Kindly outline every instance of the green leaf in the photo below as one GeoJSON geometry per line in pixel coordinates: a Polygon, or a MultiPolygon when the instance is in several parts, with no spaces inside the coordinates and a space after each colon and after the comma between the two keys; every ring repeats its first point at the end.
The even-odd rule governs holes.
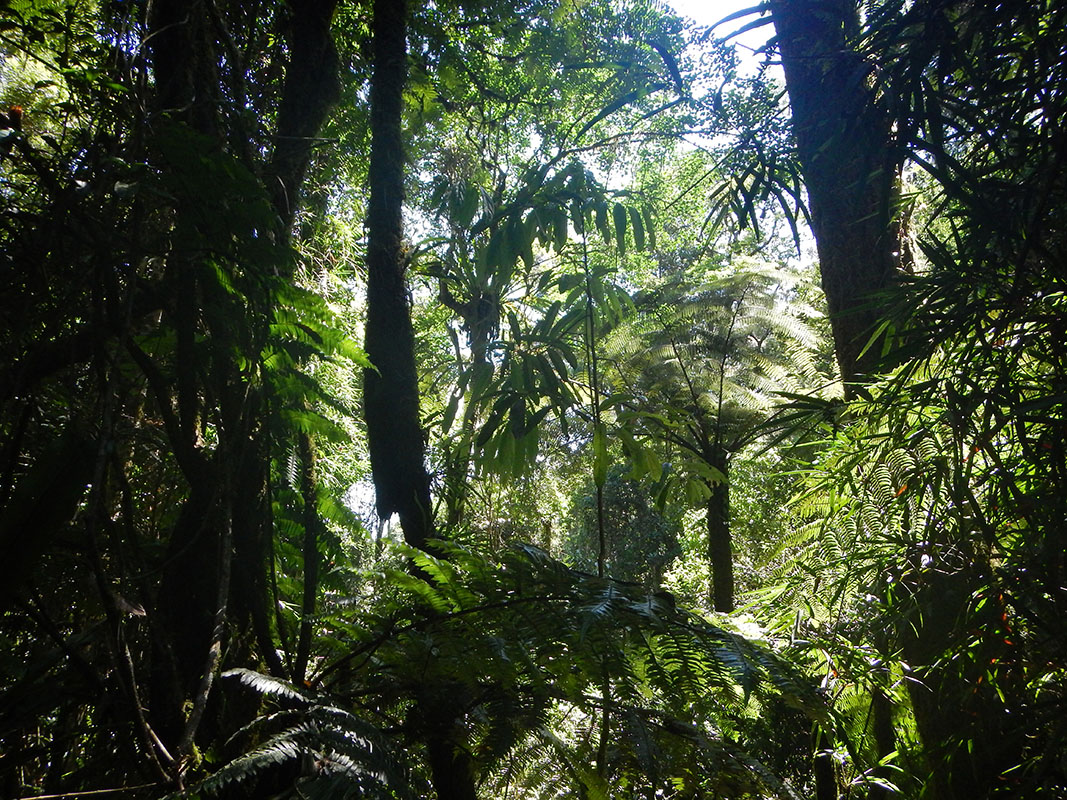
{"type": "Polygon", "coordinates": [[[566,209],[558,208],[553,216],[554,235],[553,246],[556,251],[560,252],[566,244],[569,236],[569,223],[566,209]]]}
{"type": "Polygon", "coordinates": [[[653,482],[659,482],[662,476],[663,470],[663,464],[658,455],[651,448],[643,448],[642,454],[644,461],[643,466],[643,470],[653,482]]]}
{"type": "Polygon", "coordinates": [[[595,208],[596,227],[600,232],[603,237],[605,244],[610,243],[611,239],[611,229],[608,222],[607,209],[607,203],[602,199],[598,199],[595,208]]]}
{"type": "Polygon", "coordinates": [[[604,425],[601,423],[596,426],[594,433],[593,445],[594,465],[594,482],[597,487],[603,487],[606,481],[609,463],[607,444],[607,437],[604,425]]]}
{"type": "Polygon", "coordinates": [[[615,232],[616,246],[620,255],[625,254],[626,240],[627,209],[620,203],[615,203],[612,209],[615,232]]]}
{"type": "Polygon", "coordinates": [[[442,420],[442,432],[447,432],[451,427],[457,413],[460,397],[460,393],[454,393],[450,398],[444,412],[442,420]]]}
{"type": "Polygon", "coordinates": [[[685,484],[685,494],[686,502],[693,506],[701,505],[711,497],[711,491],[705,482],[697,479],[690,479],[685,484]]]}
{"type": "Polygon", "coordinates": [[[507,230],[506,226],[501,226],[491,234],[487,250],[486,260],[487,266],[490,270],[500,270],[511,265],[507,263],[509,254],[507,244],[507,230]]]}
{"type": "Polygon", "coordinates": [[[517,244],[519,249],[519,253],[528,271],[534,268],[535,262],[533,248],[533,244],[536,232],[536,224],[533,214],[524,221],[516,232],[519,238],[517,244]]]}
{"type": "Polygon", "coordinates": [[[459,197],[454,212],[457,221],[461,227],[469,227],[478,209],[481,193],[479,187],[469,183],[463,183],[457,193],[459,197]]]}
{"type": "Polygon", "coordinates": [[[640,90],[634,90],[619,98],[609,104],[605,107],[591,120],[584,126],[574,138],[577,142],[589,130],[599,122],[625,106],[638,100],[642,93],[640,90]]]}
{"type": "Polygon", "coordinates": [[[654,251],[656,248],[655,228],[651,211],[646,205],[642,209],[645,222],[645,232],[647,236],[649,248],[654,251]]]}
{"type": "Polygon", "coordinates": [[[707,482],[715,485],[727,483],[727,476],[718,468],[702,460],[697,459],[693,459],[686,464],[691,472],[695,473],[707,482]]]}
{"type": "Polygon", "coordinates": [[[630,206],[629,211],[630,221],[632,226],[636,249],[639,251],[643,251],[645,247],[645,238],[644,227],[640,211],[636,208],[630,206]]]}

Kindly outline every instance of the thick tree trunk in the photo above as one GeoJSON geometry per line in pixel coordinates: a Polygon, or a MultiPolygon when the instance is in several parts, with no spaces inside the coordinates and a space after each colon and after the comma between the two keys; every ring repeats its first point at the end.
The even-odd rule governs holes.
{"type": "MultiPolygon", "coordinates": [[[[371,89],[371,156],[369,168],[367,321],[364,348],[375,368],[364,371],[364,407],[378,514],[384,519],[397,512],[408,544],[425,550],[434,533],[423,434],[420,424],[418,383],[414,353],[414,336],[405,281],[402,216],[404,161],[402,137],[402,104],[407,72],[405,0],[375,0],[372,27],[374,62],[371,89]]],[[[462,699],[446,687],[428,687],[415,708],[427,743],[427,759],[438,800],[476,800],[476,788],[473,762],[463,743],[462,699]]]]}
{"type": "Polygon", "coordinates": [[[438,800],[476,800],[477,796],[470,755],[464,751],[453,748],[453,738],[444,734],[431,736],[428,745],[427,759],[430,767],[432,781],[438,800]]]}
{"type": "Polygon", "coordinates": [[[371,155],[369,168],[367,322],[364,348],[375,368],[364,371],[364,406],[378,514],[384,519],[398,513],[407,543],[423,549],[433,534],[428,476],[425,467],[425,446],[420,422],[417,374],[414,355],[414,338],[405,279],[402,214],[404,163],[402,136],[402,95],[407,73],[406,34],[406,3],[401,0],[376,0],[374,7],[373,38],[374,63],[371,90],[371,155]]]}
{"type": "MultiPolygon", "coordinates": [[[[708,484],[711,494],[706,506],[707,551],[711,569],[711,585],[710,600],[715,611],[725,613],[734,611],[734,578],[730,522],[728,481],[724,480],[714,484],[708,484]]],[[[728,473],[728,466],[724,463],[717,465],[725,477],[728,473]]]]}
{"type": "Polygon", "coordinates": [[[290,0],[289,5],[293,12],[290,45],[291,56],[287,67],[286,78],[279,109],[274,151],[269,171],[268,186],[284,230],[288,233],[299,206],[300,192],[319,131],[340,94],[338,75],[338,57],[329,31],[338,0],[290,0]]]}
{"type": "Polygon", "coordinates": [[[988,652],[981,646],[968,648],[971,652],[961,657],[945,659],[945,653],[958,648],[970,635],[960,631],[961,619],[978,630],[995,631],[999,623],[999,609],[990,602],[980,616],[971,609],[973,587],[984,582],[970,570],[915,570],[904,578],[901,585],[913,593],[914,609],[897,627],[897,637],[903,659],[912,667],[906,684],[929,771],[925,794],[935,800],[968,800],[988,797],[1003,786],[1000,775],[1025,761],[1025,744],[1019,737],[1020,724],[1009,717],[998,691],[1010,692],[1011,670],[1007,667],[998,678],[999,690],[989,685],[985,672],[1000,654],[992,636],[987,637],[988,652]]]}
{"type": "MultiPolygon", "coordinates": [[[[153,615],[153,652],[150,689],[152,725],[174,756],[199,726],[199,721],[190,728],[188,722],[205,678],[203,671],[215,639],[220,590],[229,595],[229,580],[222,573],[222,508],[234,507],[233,498],[223,496],[236,482],[220,472],[218,463],[198,440],[206,416],[205,399],[210,394],[217,398],[230,393],[230,387],[216,383],[208,388],[206,375],[211,343],[199,342],[204,328],[202,286],[198,276],[197,256],[188,243],[196,237],[198,210],[188,198],[178,198],[166,279],[169,302],[164,318],[176,331],[176,427],[169,432],[172,449],[185,455],[180,464],[188,485],[188,494],[169,539],[153,615]]],[[[154,74],[157,110],[223,146],[221,131],[217,50],[210,29],[210,14],[202,1],[159,0],[150,6],[148,48],[154,74]]],[[[161,412],[171,404],[167,386],[154,386],[161,412]]]]}
{"type": "Polygon", "coordinates": [[[848,41],[859,26],[855,0],[772,0],[771,7],[784,69],[800,162],[807,190],[823,285],[828,304],[836,353],[847,393],[876,367],[881,354],[879,343],[863,352],[881,320],[880,309],[870,296],[891,284],[899,262],[899,232],[894,221],[898,162],[891,145],[891,119],[870,88],[870,66],[848,41]]]}
{"type": "MultiPolygon", "coordinates": [[[[264,397],[231,362],[235,350],[253,357],[262,347],[263,318],[270,313],[269,298],[249,298],[239,320],[211,316],[205,308],[227,308],[228,298],[209,298],[212,287],[199,279],[198,255],[184,244],[196,237],[199,216],[226,211],[201,207],[199,197],[194,204],[185,198],[177,208],[169,270],[174,305],[168,317],[177,329],[177,422],[173,446],[187,454],[181,465],[191,488],[170,540],[155,612],[152,714],[167,744],[197,729],[183,722],[183,707],[195,693],[206,704],[212,676],[204,676],[205,653],[216,645],[221,632],[219,620],[227,615],[237,628],[252,627],[260,654],[275,676],[284,672],[274,646],[267,581],[272,533],[267,492],[272,444],[261,422],[267,415],[264,397]],[[201,444],[198,432],[206,420],[213,421],[219,440],[212,448],[201,444]],[[232,584],[221,562],[233,562],[232,584]],[[230,531],[221,552],[221,529],[230,531]]],[[[225,54],[235,99],[244,79],[240,53],[219,32],[226,24],[215,7],[200,0],[157,0],[151,5],[149,46],[159,110],[212,140],[220,151],[235,143],[248,170],[264,174],[278,216],[277,243],[285,248],[315,138],[337,96],[337,61],[329,29],[337,0],[293,0],[286,72],[271,163],[265,170],[251,151],[240,149],[246,138],[242,129],[226,127],[218,63],[225,54]]],[[[170,405],[165,391],[156,391],[161,405],[170,405]]],[[[214,722],[208,714],[203,730],[210,734],[214,722]]]]}
{"type": "MultiPolygon", "coordinates": [[[[875,748],[875,753],[880,760],[889,757],[896,749],[896,735],[893,726],[893,702],[881,689],[875,688],[872,693],[870,711],[871,727],[875,748]]],[[[868,791],[867,800],[886,800],[894,793],[882,785],[872,785],[868,791]]],[[[890,771],[884,768],[877,768],[873,773],[875,777],[892,780],[893,776],[890,771]]]]}

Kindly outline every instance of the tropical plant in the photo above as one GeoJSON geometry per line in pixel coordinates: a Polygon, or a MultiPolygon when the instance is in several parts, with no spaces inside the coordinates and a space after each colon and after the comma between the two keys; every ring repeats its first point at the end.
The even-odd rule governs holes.
{"type": "Polygon", "coordinates": [[[740,738],[760,710],[791,706],[816,719],[830,721],[819,694],[769,648],[677,609],[670,595],[574,571],[528,545],[509,549],[497,561],[439,542],[444,559],[408,549],[421,573],[389,572],[374,596],[387,599],[365,618],[369,625],[352,627],[304,688],[244,670],[229,673],[270,700],[266,711],[241,736],[252,737],[248,751],[193,790],[209,797],[231,782],[253,787],[286,767],[291,796],[316,796],[332,790],[337,796],[420,795],[425,790],[428,761],[458,756],[434,751],[444,739],[460,749],[482,790],[499,796],[518,790],[545,796],[640,796],[660,790],[680,796],[798,796],[790,784],[746,750],[740,738]]]}
{"type": "Polygon", "coordinates": [[[1063,745],[1044,717],[1062,708],[1062,677],[1046,634],[1058,627],[1047,615],[1062,602],[1057,585],[1062,558],[1048,549],[1060,526],[1061,451],[1048,439],[1063,423],[1063,367],[1058,342],[1063,259],[1060,223],[1065,204],[1058,164],[1065,140],[1043,121],[1057,113],[1062,70],[1051,67],[1062,10],[1050,5],[980,8],[934,2],[882,5],[852,41],[879,70],[871,91],[896,119],[895,130],[921,177],[927,203],[914,208],[915,273],[881,299],[901,367],[829,431],[833,439],[805,507],[824,531],[803,563],[832,565],[817,581],[834,587],[831,617],[856,620],[847,639],[869,652],[848,671],[872,690],[866,713],[883,720],[873,762],[900,749],[916,790],[938,798],[1039,794],[1064,784],[1056,759],[1063,745]],[[899,727],[909,717],[915,728],[899,727]]]}
{"type": "Polygon", "coordinates": [[[618,580],[638,583],[653,591],[661,587],[665,573],[682,553],[679,541],[683,526],[674,510],[656,509],[653,495],[656,487],[649,481],[634,480],[625,466],[618,464],[609,468],[602,492],[602,509],[598,509],[596,491],[582,495],[576,505],[575,529],[571,531],[562,548],[574,563],[588,569],[596,569],[599,554],[599,542],[593,534],[599,531],[602,513],[606,548],[603,556],[605,573],[618,580]]]}
{"type": "Polygon", "coordinates": [[[729,469],[734,454],[758,437],[775,401],[775,392],[795,391],[816,381],[813,337],[797,304],[785,312],[782,274],[752,267],[709,278],[705,283],[691,286],[681,278],[638,300],[638,316],[615,331],[606,351],[615,368],[616,391],[611,400],[616,407],[622,445],[637,473],[661,482],[664,461],[670,461],[670,471],[662,481],[662,495],[679,488],[690,505],[704,505],[707,536],[707,556],[713,571],[709,597],[716,611],[732,611],[734,604],[733,560],[729,518],[729,469]]]}
{"type": "MultiPolygon", "coordinates": [[[[273,470],[312,435],[340,433],[319,411],[332,401],[306,370],[313,361],[363,357],[333,326],[333,317],[318,297],[291,284],[297,269],[289,235],[316,133],[332,103],[336,67],[329,30],[334,3],[300,3],[257,16],[239,4],[154,4],[149,15],[143,7],[29,2],[3,7],[3,92],[22,107],[17,129],[5,127],[3,173],[3,410],[2,543],[14,556],[5,569],[4,635],[15,655],[3,673],[4,795],[180,781],[217,733],[225,713],[214,698],[213,683],[223,661],[265,663],[278,675],[307,661],[307,635],[279,656],[271,608],[280,599],[274,575],[275,521],[303,519],[312,549],[322,546],[313,519],[328,505],[311,485],[288,507],[273,470]],[[55,744],[43,749],[31,741],[54,735],[55,744]]],[[[311,594],[318,590],[307,558],[311,594]]]]}

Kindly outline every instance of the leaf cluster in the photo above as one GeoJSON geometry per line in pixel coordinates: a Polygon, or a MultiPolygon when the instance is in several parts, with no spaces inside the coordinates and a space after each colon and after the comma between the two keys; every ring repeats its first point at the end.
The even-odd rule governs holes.
{"type": "MultiPolygon", "coordinates": [[[[482,783],[503,792],[509,786],[539,784],[544,791],[559,778],[580,793],[605,797],[609,785],[657,788],[690,794],[712,789],[733,797],[753,793],[792,797],[792,789],[732,737],[739,720],[784,702],[822,720],[827,712],[818,692],[769,648],[683,611],[667,593],[649,594],[635,585],[593,577],[568,568],[532,546],[511,548],[498,563],[454,545],[439,544],[448,560],[408,551],[419,573],[393,572],[386,574],[395,598],[375,611],[378,622],[357,630],[357,638],[321,664],[308,689],[299,690],[250,673],[242,673],[244,682],[284,703],[337,717],[353,737],[370,742],[384,735],[394,743],[355,758],[364,771],[389,772],[370,757],[420,745],[435,734],[433,708],[447,705],[459,726],[459,743],[474,757],[482,783]],[[615,731],[600,771],[588,767],[589,737],[602,723],[615,731]],[[363,732],[369,722],[378,732],[363,732]]],[[[316,741],[306,726],[309,710],[301,711],[302,727],[290,729],[217,773],[246,776],[282,758],[318,757],[332,739],[324,733],[316,741]]],[[[419,770],[410,760],[402,769],[419,770]]]]}

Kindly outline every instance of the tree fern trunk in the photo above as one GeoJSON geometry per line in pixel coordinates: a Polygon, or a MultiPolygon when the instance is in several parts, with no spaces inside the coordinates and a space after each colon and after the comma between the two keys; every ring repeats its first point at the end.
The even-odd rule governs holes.
{"type": "Polygon", "coordinates": [[[813,760],[813,768],[815,788],[815,800],[838,800],[838,784],[835,764],[833,756],[829,751],[830,743],[825,733],[817,729],[813,736],[814,753],[813,760]]]}
{"type": "MultiPolygon", "coordinates": [[[[707,541],[707,552],[711,568],[711,582],[710,601],[715,611],[726,613],[734,611],[734,578],[729,511],[729,488],[727,480],[708,484],[711,494],[706,507],[707,541]]],[[[723,463],[719,468],[725,477],[728,467],[723,463]]]]}
{"type": "MultiPolygon", "coordinates": [[[[935,800],[964,800],[987,797],[1006,786],[1001,777],[1004,772],[1025,762],[1026,745],[1019,736],[1020,726],[1009,714],[996,688],[989,685],[986,672],[1000,653],[994,636],[986,636],[980,644],[968,646],[965,656],[945,658],[970,637],[963,629],[997,630],[999,608],[988,603],[983,613],[975,613],[971,606],[975,585],[981,585],[982,576],[969,569],[957,571],[930,569],[922,572],[915,570],[902,581],[902,586],[913,592],[914,609],[902,619],[896,630],[902,657],[913,668],[906,684],[929,771],[924,793],[935,800]]],[[[1007,669],[997,678],[1005,689],[1011,686],[1011,669],[1007,669]]]]}

